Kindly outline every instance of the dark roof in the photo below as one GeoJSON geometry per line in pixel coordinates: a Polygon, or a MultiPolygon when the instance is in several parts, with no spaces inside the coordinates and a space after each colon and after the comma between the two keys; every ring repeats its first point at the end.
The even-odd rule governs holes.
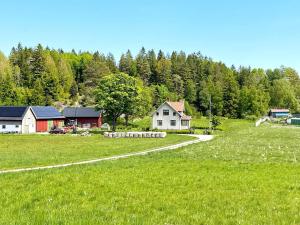
{"type": "Polygon", "coordinates": [[[100,111],[96,111],[95,108],[89,107],[66,107],[63,111],[63,115],[67,118],[74,118],[85,117],[96,118],[100,117],[101,113],[100,111]]]}
{"type": "Polygon", "coordinates": [[[26,112],[28,107],[24,106],[0,106],[0,120],[22,120],[26,112]]]}
{"type": "Polygon", "coordinates": [[[64,119],[64,116],[55,108],[51,106],[33,106],[31,107],[32,109],[36,119],[64,119]]]}

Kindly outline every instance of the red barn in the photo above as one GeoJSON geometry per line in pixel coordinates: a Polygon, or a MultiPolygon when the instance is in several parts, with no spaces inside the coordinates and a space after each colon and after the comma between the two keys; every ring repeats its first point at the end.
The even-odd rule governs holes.
{"type": "Polygon", "coordinates": [[[67,125],[76,125],[77,127],[86,128],[90,128],[101,127],[102,123],[102,118],[101,113],[100,111],[96,111],[94,108],[90,107],[66,107],[63,112],[63,116],[66,118],[65,123],[67,125]]]}
{"type": "Polygon", "coordinates": [[[33,106],[31,107],[36,120],[36,132],[48,132],[54,127],[59,127],[59,128],[63,127],[65,117],[61,115],[61,114],[58,110],[51,106],[33,106]]]}

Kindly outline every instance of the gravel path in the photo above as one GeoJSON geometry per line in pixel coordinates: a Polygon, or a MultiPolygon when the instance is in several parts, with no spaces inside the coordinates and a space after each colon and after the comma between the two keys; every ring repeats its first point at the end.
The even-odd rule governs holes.
{"type": "Polygon", "coordinates": [[[213,136],[209,135],[189,135],[197,138],[196,140],[188,141],[164,147],[161,147],[154,149],[131,153],[113,156],[102,158],[90,160],[76,162],[70,163],[60,164],[47,166],[43,166],[27,168],[23,168],[4,170],[0,170],[0,174],[10,173],[14,173],[30,171],[41,170],[59,168],[67,167],[77,165],[91,164],[103,161],[117,160],[119,159],[126,158],[134,156],[139,156],[146,155],[150,153],[164,151],[172,150],[189,145],[194,144],[205,141],[213,140],[213,136]]]}

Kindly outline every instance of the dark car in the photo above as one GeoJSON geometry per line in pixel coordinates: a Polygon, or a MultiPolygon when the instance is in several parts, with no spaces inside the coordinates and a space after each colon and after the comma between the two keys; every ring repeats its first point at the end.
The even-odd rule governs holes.
{"type": "Polygon", "coordinates": [[[66,133],[64,129],[58,128],[54,128],[50,130],[49,133],[52,134],[65,134],[66,133]]]}

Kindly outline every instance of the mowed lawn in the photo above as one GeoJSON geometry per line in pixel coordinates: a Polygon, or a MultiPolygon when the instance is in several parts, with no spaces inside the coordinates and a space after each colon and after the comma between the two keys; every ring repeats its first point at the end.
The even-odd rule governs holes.
{"type": "Polygon", "coordinates": [[[59,163],[65,163],[78,161],[98,158],[126,153],[146,150],[162,146],[172,145],[174,143],[178,143],[193,139],[192,137],[179,135],[169,135],[165,138],[141,139],[130,139],[122,138],[116,139],[106,138],[101,135],[96,135],[88,137],[65,135],[0,135],[0,169],[27,167],[42,165],[51,165],[59,163]]]}
{"type": "Polygon", "coordinates": [[[212,141],[182,148],[174,151],[155,153],[150,155],[88,165],[77,166],[59,169],[0,175],[0,224],[150,224],[262,224],[300,224],[300,129],[276,128],[267,125],[257,128],[247,121],[237,121],[227,120],[223,122],[226,131],[217,133],[217,137],[212,141]]]}

